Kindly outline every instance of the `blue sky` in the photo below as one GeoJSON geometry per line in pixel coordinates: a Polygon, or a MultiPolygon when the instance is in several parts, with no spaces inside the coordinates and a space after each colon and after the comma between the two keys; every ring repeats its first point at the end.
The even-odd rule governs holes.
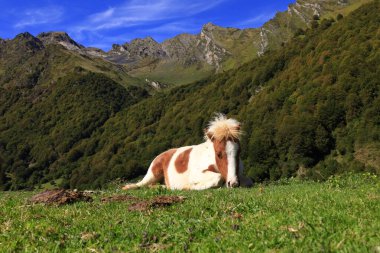
{"type": "Polygon", "coordinates": [[[115,43],[122,44],[135,38],[141,38],[149,36],[160,42],[181,33],[199,33],[202,26],[206,23],[211,22],[220,26],[241,28],[258,27],[274,16],[277,11],[284,11],[290,3],[296,0],[260,0],[133,0],[118,1],[114,0],[40,0],[36,1],[26,0],[0,0],[0,38],[12,38],[19,33],[27,31],[35,35],[45,31],[65,31],[76,41],[86,46],[93,46],[107,50],[115,43]]]}

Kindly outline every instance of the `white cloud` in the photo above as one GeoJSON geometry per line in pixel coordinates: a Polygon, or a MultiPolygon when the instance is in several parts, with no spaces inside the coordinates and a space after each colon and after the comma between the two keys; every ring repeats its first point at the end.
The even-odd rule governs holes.
{"type": "Polygon", "coordinates": [[[196,0],[132,0],[121,5],[109,8],[101,12],[90,15],[84,25],[79,25],[72,28],[73,32],[94,31],[107,30],[117,28],[122,28],[144,25],[151,22],[168,20],[178,18],[188,17],[205,11],[214,7],[226,0],[216,0],[212,1],[196,0]]]}
{"type": "Polygon", "coordinates": [[[27,10],[22,13],[22,18],[15,24],[14,25],[15,28],[25,28],[23,27],[38,25],[50,23],[51,24],[60,22],[63,16],[64,12],[63,8],[56,6],[48,6],[50,7],[45,7],[27,10]]]}
{"type": "Polygon", "coordinates": [[[228,0],[211,0],[207,1],[201,0],[130,0],[118,5],[107,7],[102,11],[84,17],[83,21],[67,28],[69,34],[78,40],[87,40],[91,46],[97,45],[106,50],[105,42],[116,43],[123,43],[129,40],[129,37],[137,37],[141,34],[155,34],[155,39],[165,39],[159,34],[168,32],[179,33],[189,32],[188,33],[196,32],[200,29],[200,25],[193,18],[193,16],[213,8],[228,0]],[[122,28],[130,28],[133,27],[127,36],[115,36],[114,32],[122,28]],[[102,40],[102,45],[97,43],[102,40]]]}
{"type": "Polygon", "coordinates": [[[90,20],[92,20],[92,22],[101,22],[101,21],[106,19],[108,18],[112,18],[112,16],[114,13],[115,9],[113,8],[109,8],[109,9],[103,12],[98,13],[91,15],[90,20]]]}

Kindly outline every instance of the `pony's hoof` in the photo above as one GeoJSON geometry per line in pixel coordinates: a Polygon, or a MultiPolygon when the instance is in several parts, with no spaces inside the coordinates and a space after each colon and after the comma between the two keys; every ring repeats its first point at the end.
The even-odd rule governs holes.
{"type": "Polygon", "coordinates": [[[126,185],[121,189],[124,190],[129,190],[138,188],[139,187],[133,184],[129,184],[131,185],[126,185]]]}

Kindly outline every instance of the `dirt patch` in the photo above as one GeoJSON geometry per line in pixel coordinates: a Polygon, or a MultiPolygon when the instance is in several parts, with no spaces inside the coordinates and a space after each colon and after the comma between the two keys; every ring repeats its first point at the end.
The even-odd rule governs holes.
{"type": "MultiPolygon", "coordinates": [[[[117,202],[129,202],[131,203],[128,208],[129,211],[145,211],[150,210],[155,208],[166,207],[171,205],[175,203],[183,202],[185,198],[182,196],[158,196],[151,199],[142,199],[138,197],[129,195],[115,195],[113,196],[103,197],[100,201],[104,203],[117,202]]],[[[52,204],[61,205],[73,203],[79,201],[84,201],[89,202],[93,200],[88,193],[76,191],[60,189],[56,189],[54,190],[48,190],[35,195],[29,199],[29,203],[35,204],[38,203],[52,204]]]]}
{"type": "Polygon", "coordinates": [[[34,204],[37,203],[55,204],[60,205],[69,204],[80,201],[84,201],[88,202],[92,201],[92,198],[82,192],[73,191],[71,190],[59,189],[55,189],[53,190],[48,190],[35,195],[29,199],[29,202],[34,204]]]}
{"type": "Polygon", "coordinates": [[[183,202],[185,198],[182,196],[159,196],[149,200],[148,200],[136,202],[130,205],[128,209],[130,211],[145,211],[150,209],[169,206],[175,203],[183,202]]]}
{"type": "Polygon", "coordinates": [[[133,201],[137,201],[140,199],[134,196],[126,195],[117,195],[115,196],[103,197],[101,200],[101,202],[106,202],[104,203],[111,202],[124,202],[133,201]]]}

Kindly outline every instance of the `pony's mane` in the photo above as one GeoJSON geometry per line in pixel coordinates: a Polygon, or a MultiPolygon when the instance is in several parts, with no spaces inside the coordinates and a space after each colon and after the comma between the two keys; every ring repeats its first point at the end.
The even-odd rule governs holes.
{"type": "Polygon", "coordinates": [[[239,140],[242,134],[242,132],[240,129],[240,123],[236,120],[232,118],[228,119],[225,114],[219,113],[208,123],[208,128],[205,134],[205,138],[208,139],[208,138],[213,139],[219,140],[228,139],[239,140]]]}

